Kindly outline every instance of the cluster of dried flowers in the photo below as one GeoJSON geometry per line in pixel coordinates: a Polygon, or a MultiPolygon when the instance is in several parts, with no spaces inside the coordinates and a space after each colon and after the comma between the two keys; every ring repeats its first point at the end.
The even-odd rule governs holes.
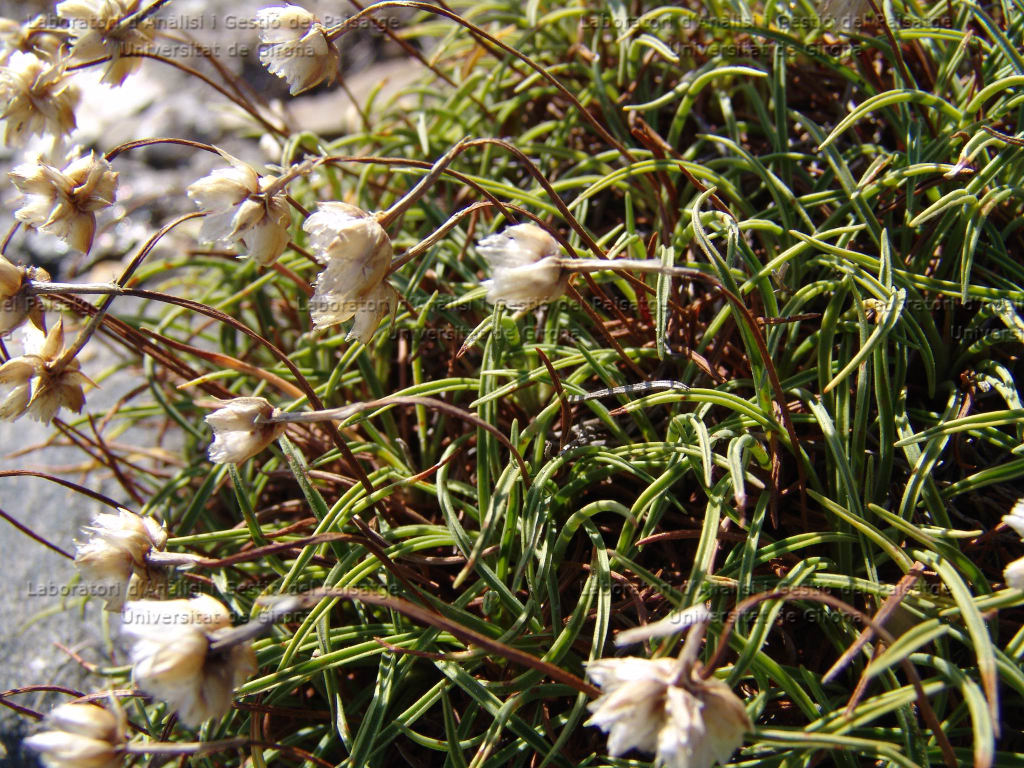
{"type": "MultiPolygon", "coordinates": [[[[97,228],[97,214],[115,204],[118,176],[108,158],[67,145],[76,127],[75,113],[82,99],[73,74],[84,67],[103,66],[103,82],[118,87],[149,57],[158,31],[148,16],[161,2],[144,8],[138,0],[66,0],[55,7],[61,28],[49,29],[43,16],[22,24],[0,21],[0,99],[5,145],[25,149],[31,140],[50,148],[26,157],[8,176],[20,195],[14,217],[22,226],[61,239],[71,251],[90,252],[97,228]]],[[[258,669],[251,641],[264,625],[246,625],[256,631],[238,632],[225,605],[207,594],[184,600],[163,599],[168,568],[189,563],[189,556],[165,553],[167,533],[157,520],[120,509],[96,516],[78,545],[74,563],[85,583],[110,612],[123,613],[122,633],[130,642],[134,681],[141,691],[165,703],[184,725],[194,727],[228,712],[235,689],[258,669]]],[[[41,269],[16,265],[0,254],[0,333],[21,332],[25,352],[0,364],[0,418],[11,421],[25,415],[49,423],[61,408],[81,413],[89,380],[81,371],[77,357],[89,336],[65,349],[63,319],[48,325],[42,301],[51,277],[41,269]]],[[[356,318],[351,337],[367,343],[398,297],[386,280],[394,249],[377,217],[342,203],[326,203],[303,224],[325,269],[316,283],[312,321],[320,329],[356,318]]],[[[286,185],[309,169],[294,169],[281,175],[265,174],[218,149],[226,165],[192,184],[186,192],[203,214],[200,241],[242,246],[245,255],[267,268],[288,248],[293,216],[286,185]]],[[[131,748],[121,707],[113,700],[109,708],[88,702],[58,706],[46,719],[46,729],[26,740],[50,767],[105,768],[122,765],[131,748]]],[[[264,9],[256,16],[265,46],[261,56],[271,72],[287,79],[293,94],[334,79],[339,63],[339,51],[320,21],[300,7],[290,5],[264,9]]],[[[239,463],[262,450],[282,432],[284,424],[254,424],[279,412],[263,398],[238,398],[207,417],[216,438],[209,452],[213,461],[239,463]]]]}

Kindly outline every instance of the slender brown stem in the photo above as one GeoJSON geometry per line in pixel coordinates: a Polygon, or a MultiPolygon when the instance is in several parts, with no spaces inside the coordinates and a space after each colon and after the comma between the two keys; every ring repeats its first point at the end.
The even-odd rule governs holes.
{"type": "Polygon", "coordinates": [[[104,156],[106,160],[111,161],[124,152],[146,146],[161,144],[174,144],[188,146],[198,149],[204,150],[219,155],[220,151],[215,147],[206,143],[179,138],[165,137],[153,138],[135,140],[124,143],[107,152],[104,156]]]}
{"type": "Polygon", "coordinates": [[[455,227],[461,219],[477,210],[493,207],[493,204],[487,201],[479,201],[459,211],[453,215],[440,227],[430,235],[419,243],[405,251],[399,258],[395,259],[389,268],[388,275],[392,274],[416,257],[420,256],[445,237],[451,229],[455,227]]]}
{"type": "Polygon", "coordinates": [[[341,420],[361,412],[386,407],[392,405],[412,405],[440,411],[448,415],[455,417],[493,434],[504,447],[508,449],[519,466],[524,483],[528,488],[530,484],[529,470],[520,453],[507,437],[493,425],[485,421],[474,414],[443,401],[427,397],[411,396],[391,396],[372,401],[353,404],[334,409],[305,412],[286,412],[264,419],[258,419],[257,423],[316,423],[332,420],[341,420]]]}
{"type": "Polygon", "coordinates": [[[60,485],[75,491],[118,510],[126,509],[122,504],[98,492],[64,479],[41,472],[29,470],[2,470],[0,474],[0,478],[21,476],[41,478],[60,485]]]}
{"type": "MultiPolygon", "coordinates": [[[[143,51],[131,51],[120,54],[124,58],[144,58],[156,60],[169,65],[189,75],[197,78],[243,109],[267,129],[283,137],[287,137],[288,133],[284,128],[273,124],[260,114],[256,108],[218,84],[202,73],[182,63],[155,53],[143,51]]],[[[110,61],[112,57],[105,57],[68,67],[68,71],[87,68],[110,61]]]]}
{"type": "MultiPolygon", "coordinates": [[[[73,344],[67,348],[58,360],[52,366],[53,375],[59,374],[75,358],[99,327],[104,316],[112,304],[117,293],[111,293],[101,304],[96,314],[91,317],[89,322],[76,338],[73,344]]],[[[205,216],[204,212],[193,212],[179,217],[163,227],[147,241],[116,282],[117,286],[121,287],[125,286],[135,272],[162,237],[180,224],[194,218],[205,216]]]]}
{"type": "MultiPolygon", "coordinates": [[[[752,596],[736,605],[727,619],[719,639],[719,646],[709,663],[699,671],[701,678],[708,679],[723,662],[729,650],[728,641],[740,616],[747,611],[764,602],[775,600],[793,601],[804,600],[825,604],[859,620],[891,646],[895,641],[893,635],[875,620],[842,600],[813,589],[802,587],[790,589],[780,589],[752,596]]],[[[904,656],[899,662],[917,693],[917,700],[921,713],[936,739],[948,768],[957,768],[958,762],[954,751],[942,727],[929,702],[920,677],[910,660],[904,656]]]]}
{"type": "Polygon", "coordinates": [[[570,672],[530,654],[479,633],[443,616],[434,613],[401,598],[358,589],[328,589],[314,590],[301,596],[308,607],[325,598],[339,598],[375,605],[396,611],[418,622],[447,632],[465,643],[478,646],[494,654],[520,665],[535,669],[555,680],[591,697],[601,696],[601,691],[570,672]]]}
{"type": "MultiPolygon", "coordinates": [[[[332,156],[324,159],[325,164],[357,163],[364,164],[378,164],[390,166],[405,166],[428,169],[432,167],[432,163],[412,159],[371,156],[332,156]]],[[[467,185],[498,208],[510,222],[515,223],[516,219],[509,212],[509,207],[466,175],[448,168],[443,172],[461,183],[467,185]]]]}
{"type": "Polygon", "coordinates": [[[627,148],[611,135],[608,131],[561,82],[529,57],[495,38],[481,28],[457,14],[449,10],[413,0],[383,0],[359,12],[327,32],[328,39],[333,40],[354,27],[360,18],[386,7],[400,7],[413,8],[449,18],[507,53],[520,59],[555,87],[580,113],[584,120],[590,124],[602,139],[617,150],[630,162],[636,162],[636,159],[627,148]]]}
{"type": "Polygon", "coordinates": [[[460,141],[433,164],[428,174],[419,180],[416,185],[385,211],[377,215],[378,221],[382,227],[387,228],[413,205],[438,180],[444,171],[457,156],[471,144],[465,141],[460,141]]]}
{"type": "Polygon", "coordinates": [[[50,542],[2,510],[0,508],[0,517],[8,522],[17,529],[39,543],[54,551],[68,559],[74,560],[74,557],[64,550],[50,542]]]}
{"type": "MultiPolygon", "coordinates": [[[[415,59],[446,83],[453,88],[458,89],[459,85],[444,72],[429,61],[409,42],[400,36],[386,23],[380,21],[370,13],[369,17],[371,21],[379,30],[402,48],[407,54],[415,59]]],[[[468,94],[470,99],[479,107],[488,119],[493,117],[491,112],[484,103],[479,100],[474,94],[468,94]]],[[[369,122],[359,106],[346,87],[346,91],[366,125],[369,130],[369,122]]],[[[365,6],[356,0],[348,0],[360,12],[366,10],[365,6]]]]}

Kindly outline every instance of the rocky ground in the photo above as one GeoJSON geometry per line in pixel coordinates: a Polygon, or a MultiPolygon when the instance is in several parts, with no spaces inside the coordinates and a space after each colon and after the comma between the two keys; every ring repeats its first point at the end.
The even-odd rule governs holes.
{"type": "MultiPolygon", "coordinates": [[[[0,521],[0,552],[6,572],[0,583],[0,691],[41,684],[91,688],[86,672],[57,643],[95,662],[110,658],[97,602],[89,604],[83,617],[73,598],[61,598],[74,572],[69,560],[37,543],[7,523],[0,521]]],[[[235,139],[239,122],[237,111],[206,87],[157,62],[148,61],[117,90],[98,83],[98,74],[84,72],[78,77],[84,92],[73,143],[101,152],[130,139],[160,136],[183,137],[216,144],[252,162],[276,161],[266,141],[235,139]]],[[[164,145],[123,156],[116,162],[120,177],[118,205],[102,228],[89,258],[67,253],[58,241],[32,233],[17,235],[6,253],[14,262],[38,264],[67,279],[109,279],[136,244],[169,217],[193,207],[183,194],[185,187],[217,164],[213,155],[164,145]]],[[[220,54],[220,60],[270,101],[287,98],[286,88],[260,66],[256,52],[257,30],[243,27],[263,4],[222,1],[177,0],[160,12],[168,35],[191,35],[220,54]],[[192,19],[189,30],[180,30],[182,19],[192,19]]],[[[0,478],[0,508],[63,550],[73,552],[76,532],[100,507],[44,479],[0,478]]],[[[71,472],[65,475],[120,499],[117,486],[94,474],[84,479],[73,472],[84,457],[75,449],[55,446],[20,457],[10,454],[47,442],[53,430],[24,419],[12,424],[0,423],[0,470],[21,469],[71,472]]],[[[419,76],[418,65],[388,63],[398,47],[374,33],[351,40],[343,49],[348,90],[358,101],[383,81],[387,92],[419,76]]],[[[286,113],[292,124],[307,127],[325,136],[342,135],[359,117],[348,94],[335,87],[288,101],[286,113]]],[[[33,757],[20,751],[19,740],[31,723],[0,706],[0,768],[37,765],[33,757]]],[[[136,384],[112,378],[88,396],[88,410],[100,414],[136,384]]],[[[53,8],[40,2],[0,2],[0,16],[23,20],[53,8]]],[[[22,706],[44,711],[62,697],[32,692],[11,698],[22,706]]],[[[17,192],[7,184],[0,186],[0,210],[9,222],[16,206],[17,192]]],[[[0,148],[0,171],[5,172],[27,158],[26,151],[0,148]]],[[[93,350],[87,371],[101,371],[109,365],[112,351],[93,350]]],[[[326,19],[337,20],[338,4],[332,4],[333,17],[324,3],[306,5],[326,19]]],[[[28,154],[48,150],[42,141],[28,148],[28,154]]],[[[146,443],[145,433],[124,438],[146,443]]]]}

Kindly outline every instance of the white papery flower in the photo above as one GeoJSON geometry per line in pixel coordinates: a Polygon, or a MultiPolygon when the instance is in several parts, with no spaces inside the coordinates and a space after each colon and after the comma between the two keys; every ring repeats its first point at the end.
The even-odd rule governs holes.
{"type": "Polygon", "coordinates": [[[62,170],[40,162],[32,162],[19,165],[8,175],[23,196],[15,217],[42,232],[56,236],[67,243],[70,248],[87,254],[91,248],[96,229],[96,212],[112,205],[115,199],[118,174],[111,169],[110,162],[91,153],[73,161],[62,170]]]}
{"type": "Polygon", "coordinates": [[[841,30],[852,30],[858,28],[872,9],[869,0],[823,0],[818,9],[818,14],[822,21],[834,21],[836,29],[841,30]]]}
{"type": "Polygon", "coordinates": [[[122,710],[118,706],[112,711],[87,703],[69,703],[58,706],[47,715],[45,722],[46,730],[28,737],[24,741],[25,746],[39,753],[43,764],[49,768],[120,768],[123,763],[123,748],[126,742],[126,719],[122,710]]]}
{"type": "Polygon", "coordinates": [[[1024,499],[1019,499],[1014,505],[1008,515],[1002,516],[1002,521],[1012,528],[1018,535],[1024,538],[1024,499]]]}
{"type": "Polygon", "coordinates": [[[258,12],[256,19],[261,30],[260,39],[264,45],[260,52],[260,60],[267,67],[269,72],[286,80],[293,95],[309,89],[324,81],[329,84],[334,81],[339,67],[340,55],[336,45],[328,39],[326,30],[315,15],[298,6],[289,4],[265,8],[258,12]]]}
{"type": "Polygon", "coordinates": [[[62,37],[47,30],[47,17],[40,15],[24,23],[20,23],[12,19],[0,18],[0,65],[6,64],[13,53],[17,51],[32,53],[45,60],[52,60],[56,58],[62,43],[62,37]]]}
{"type": "Polygon", "coordinates": [[[248,249],[248,255],[262,266],[268,266],[276,261],[286,248],[289,241],[288,229],[291,223],[291,213],[284,193],[277,191],[267,194],[278,177],[272,176],[261,176],[247,164],[222,151],[218,151],[230,164],[232,168],[216,170],[188,187],[187,194],[206,215],[200,231],[200,240],[211,243],[220,242],[231,243],[242,241],[248,249]]]}
{"type": "Polygon", "coordinates": [[[327,267],[317,278],[314,295],[310,298],[310,309],[315,328],[320,329],[344,322],[354,317],[356,321],[348,336],[368,344],[380,322],[397,303],[397,294],[385,280],[393,255],[393,246],[382,226],[374,216],[356,207],[338,202],[319,203],[319,210],[307,219],[302,228],[309,234],[315,255],[327,267]]]}
{"type": "Polygon", "coordinates": [[[366,345],[370,344],[376,331],[380,324],[390,313],[394,316],[400,296],[388,281],[384,281],[362,299],[362,303],[355,314],[353,324],[345,339],[350,340],[356,340],[366,345]]]}
{"type": "Polygon", "coordinates": [[[23,146],[30,136],[50,134],[58,141],[72,132],[76,126],[74,111],[80,99],[79,90],[71,82],[62,62],[54,63],[28,52],[14,51],[4,67],[0,67],[0,104],[6,105],[0,118],[6,122],[5,146],[23,146]]]}
{"type": "Polygon", "coordinates": [[[257,417],[269,418],[281,412],[262,397],[242,397],[223,402],[222,407],[204,418],[213,429],[215,438],[208,450],[209,459],[216,463],[240,464],[263,450],[282,434],[285,428],[284,423],[256,424],[257,417]]]}
{"type": "Polygon", "coordinates": [[[110,62],[105,69],[102,82],[119,86],[126,77],[141,67],[142,57],[125,55],[146,51],[152,42],[155,34],[154,24],[149,19],[124,23],[130,17],[139,11],[140,5],[139,0],[65,0],[56,6],[57,15],[67,22],[75,39],[71,49],[71,56],[76,63],[88,62],[110,57],[110,62]]]}
{"type": "Polygon", "coordinates": [[[493,304],[501,303],[513,309],[527,309],[553,301],[563,294],[568,284],[568,273],[556,262],[560,251],[557,241],[541,228],[532,224],[519,224],[484,238],[477,245],[477,251],[486,258],[492,270],[492,279],[483,284],[489,287],[487,298],[493,304]]]}
{"type": "Polygon", "coordinates": [[[615,758],[634,749],[655,754],[655,765],[670,768],[708,768],[716,762],[726,763],[743,742],[743,734],[753,728],[742,702],[726,684],[713,678],[703,680],[693,672],[680,681],[679,661],[667,658],[654,660],[632,657],[595,660],[587,665],[587,676],[602,689],[602,696],[587,706],[593,714],[586,724],[597,726],[608,734],[608,753],[615,758]]]}
{"type": "Polygon", "coordinates": [[[58,371],[56,365],[65,351],[62,319],[56,323],[45,336],[31,324],[24,329],[26,354],[11,359],[0,366],[0,384],[7,390],[0,402],[0,420],[13,421],[26,414],[38,421],[49,423],[62,406],[78,414],[85,405],[84,385],[93,383],[80,371],[77,359],[72,360],[58,371]]]}
{"type": "Polygon", "coordinates": [[[28,315],[28,307],[26,302],[20,299],[24,275],[21,270],[0,254],[0,333],[6,333],[20,325],[28,315]]]}
{"type": "Polygon", "coordinates": [[[105,598],[106,611],[120,612],[127,598],[135,599],[146,596],[155,576],[145,559],[152,550],[163,551],[168,534],[152,517],[143,518],[123,508],[116,514],[100,513],[85,530],[90,538],[78,543],[74,562],[77,569],[90,584],[93,593],[105,598]]]}
{"type": "Polygon", "coordinates": [[[159,601],[131,601],[125,604],[123,632],[134,640],[131,652],[134,679],[142,691],[167,702],[186,726],[197,727],[210,718],[223,716],[230,707],[234,690],[256,671],[258,665],[250,642],[243,642],[217,653],[210,650],[211,643],[231,629],[230,614],[223,604],[206,594],[190,599],[159,601]]]}
{"type": "Polygon", "coordinates": [[[1024,590],[1024,558],[1020,558],[1010,563],[1004,570],[1004,578],[1008,586],[1017,589],[1024,590]]]}

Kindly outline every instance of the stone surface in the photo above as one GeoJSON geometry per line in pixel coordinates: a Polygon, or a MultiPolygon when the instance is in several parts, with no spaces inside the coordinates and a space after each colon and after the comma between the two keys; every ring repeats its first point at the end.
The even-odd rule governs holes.
{"type": "MultiPolygon", "coordinates": [[[[0,560],[6,568],[0,583],[0,692],[28,685],[57,685],[92,691],[103,685],[54,644],[59,642],[91,662],[112,662],[104,636],[100,602],[91,601],[83,614],[72,596],[62,610],[62,595],[75,573],[71,562],[0,520],[0,560]]],[[[186,138],[215,144],[251,163],[278,162],[272,142],[234,139],[240,111],[202,84],[159,62],[148,61],[118,89],[99,84],[99,73],[82,72],[77,78],[84,93],[72,144],[101,153],[126,140],[159,136],[186,138]]],[[[40,264],[62,279],[108,280],[139,243],[170,218],[195,207],[183,194],[187,185],[224,163],[214,155],[179,146],[161,145],[122,155],[115,163],[120,176],[118,205],[103,215],[90,257],[69,253],[56,239],[20,231],[6,254],[15,262],[40,264]]],[[[341,88],[320,88],[288,104],[286,85],[259,65],[257,30],[244,25],[260,7],[276,3],[232,0],[176,0],[158,14],[168,35],[191,35],[218,54],[223,65],[277,108],[287,109],[291,125],[313,128],[327,137],[358,129],[358,114],[341,88]],[[173,28],[187,18],[200,20],[187,30],[173,28]]],[[[61,549],[73,554],[76,533],[101,507],[98,503],[41,478],[0,478],[0,508],[61,549]]],[[[118,485],[98,472],[84,478],[75,471],[85,457],[77,449],[53,447],[14,459],[10,454],[47,441],[53,433],[49,427],[23,419],[11,424],[0,422],[0,470],[23,469],[50,470],[125,502],[118,485]]],[[[419,64],[389,64],[383,60],[402,53],[398,47],[370,28],[347,36],[341,49],[350,91],[362,99],[383,80],[387,85],[376,101],[380,107],[397,88],[423,73],[419,64]]],[[[33,727],[31,721],[0,705],[0,768],[38,766],[35,758],[19,749],[20,738],[33,727]]],[[[124,377],[105,380],[102,388],[88,393],[87,411],[100,415],[139,382],[124,377]]],[[[0,17],[23,20],[52,11],[54,4],[35,0],[0,0],[0,17]]],[[[63,694],[32,693],[10,697],[14,703],[43,712],[67,698],[63,694]]],[[[0,175],[36,152],[47,152],[49,142],[38,142],[26,151],[0,148],[0,175]]],[[[350,8],[326,1],[302,3],[330,24],[350,8]]],[[[0,210],[8,222],[18,200],[11,184],[0,185],[0,210]]],[[[85,365],[94,374],[109,365],[111,352],[94,344],[86,351],[100,357],[85,365]]],[[[209,64],[192,57],[187,64],[212,74],[209,64]]],[[[144,433],[117,439],[147,442],[144,433]]],[[[115,636],[118,619],[109,622],[115,636]]]]}
{"type": "MultiPolygon", "coordinates": [[[[56,642],[92,661],[109,660],[102,635],[101,603],[93,600],[82,613],[81,602],[68,587],[76,572],[70,560],[28,537],[7,522],[0,520],[0,561],[4,566],[4,578],[0,580],[0,691],[35,685],[58,685],[80,690],[94,690],[102,685],[102,679],[89,674],[58,646],[56,642]]],[[[31,477],[0,477],[0,509],[63,551],[73,554],[76,534],[101,507],[97,502],[44,479],[31,477]]],[[[83,464],[83,454],[75,448],[51,446],[14,459],[9,454],[47,443],[54,430],[50,427],[24,418],[14,423],[0,423],[0,471],[13,469],[55,472],[83,464]]],[[[0,739],[9,754],[0,758],[2,768],[37,765],[33,757],[20,753],[18,743],[31,723],[5,707],[0,707],[0,739]]],[[[113,405],[125,390],[126,381],[109,380],[106,386],[88,393],[88,410],[101,414],[113,405]]],[[[37,711],[46,711],[68,697],[64,694],[30,693],[11,697],[10,701],[37,711]]],[[[79,474],[64,471],[63,477],[122,500],[117,487],[98,473],[83,479],[79,474]]],[[[94,374],[110,363],[109,353],[96,346],[86,371],[94,374]]]]}

